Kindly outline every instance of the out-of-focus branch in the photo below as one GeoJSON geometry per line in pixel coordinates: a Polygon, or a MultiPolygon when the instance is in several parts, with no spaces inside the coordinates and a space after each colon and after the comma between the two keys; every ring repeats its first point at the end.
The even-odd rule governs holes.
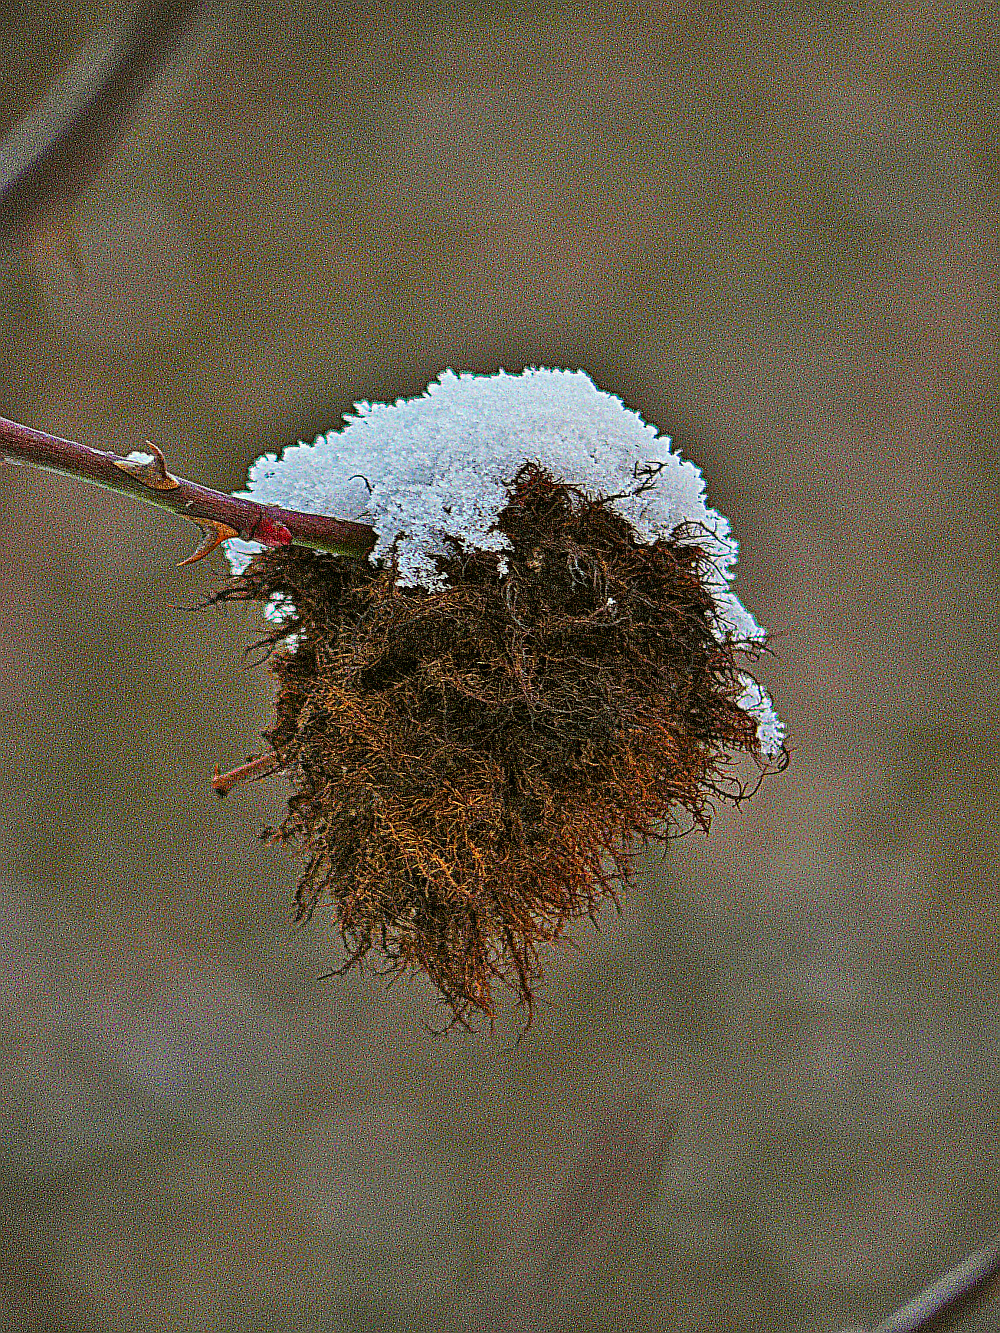
{"type": "Polygon", "coordinates": [[[125,131],[131,111],[180,41],[199,9],[198,0],[145,0],[117,25],[94,38],[47,91],[43,99],[0,145],[0,243],[42,219],[55,204],[68,202],[85,188],[97,173],[105,156],[125,131]]]}
{"type": "Polygon", "coordinates": [[[843,1333],[926,1333],[947,1327],[957,1328],[955,1321],[975,1301],[985,1295],[991,1283],[1000,1276],[1000,1232],[984,1248],[968,1257],[925,1289],[905,1305],[870,1330],[848,1329],[843,1333]]]}
{"type": "Polygon", "coordinates": [[[447,1327],[461,1327],[465,1333],[537,1333],[553,1326],[559,1295],[575,1270],[595,1260],[629,1224],[629,1220],[654,1196],[672,1135],[677,1125],[673,1106],[639,1102],[610,1107],[596,1119],[591,1134],[574,1161],[552,1206],[543,1212],[533,1235],[515,1248],[495,1275],[480,1274],[480,1281],[463,1291],[445,1320],[447,1327]]]}
{"type": "Polygon", "coordinates": [[[215,536],[195,556],[205,554],[222,540],[238,536],[268,545],[297,544],[362,559],[372,550],[377,536],[367,525],[268,506],[203,487],[168,473],[161,452],[152,444],[141,458],[123,457],[40,432],[0,417],[0,458],[26,463],[97,484],[110,490],[136,497],[194,521],[215,536]]]}

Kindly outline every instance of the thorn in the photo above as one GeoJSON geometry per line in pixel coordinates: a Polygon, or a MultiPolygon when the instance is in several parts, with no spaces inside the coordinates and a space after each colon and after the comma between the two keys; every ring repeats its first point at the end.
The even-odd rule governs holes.
{"type": "Polygon", "coordinates": [[[244,779],[253,777],[262,776],[276,768],[278,764],[277,756],[271,752],[250,761],[222,775],[217,764],[212,781],[212,786],[220,798],[226,795],[232,786],[244,779]]]}
{"type": "Polygon", "coordinates": [[[291,544],[292,535],[288,528],[275,520],[267,510],[263,510],[258,521],[249,535],[250,538],[266,546],[275,546],[291,544]]]}
{"type": "Polygon", "coordinates": [[[133,476],[149,488],[159,490],[168,490],[177,488],[180,484],[177,479],[166,471],[165,460],[161,450],[149,440],[145,442],[153,457],[142,462],[132,458],[112,458],[115,466],[133,476]]]}
{"type": "Polygon", "coordinates": [[[203,558],[218,547],[222,542],[239,536],[239,532],[226,524],[216,520],[191,518],[190,520],[203,529],[204,535],[202,542],[191,555],[178,564],[178,568],[191,564],[203,558]]]}

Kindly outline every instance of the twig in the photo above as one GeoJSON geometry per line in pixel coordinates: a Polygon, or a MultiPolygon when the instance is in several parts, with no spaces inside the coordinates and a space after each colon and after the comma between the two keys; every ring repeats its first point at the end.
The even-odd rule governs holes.
{"type": "Polygon", "coordinates": [[[147,443],[146,461],[132,457],[125,458],[37,431],[0,417],[0,458],[25,463],[90,482],[119,493],[134,496],[185,517],[208,530],[209,538],[190,559],[198,559],[221,541],[237,536],[271,546],[292,543],[342,555],[364,558],[375,545],[376,535],[367,525],[270,506],[214,491],[168,473],[160,450],[147,443]]]}
{"type": "Polygon", "coordinates": [[[277,767],[278,761],[274,754],[265,754],[231,770],[225,774],[221,774],[217,765],[211,785],[221,798],[225,796],[231,788],[239,782],[251,778],[264,775],[272,771],[277,767]]]}

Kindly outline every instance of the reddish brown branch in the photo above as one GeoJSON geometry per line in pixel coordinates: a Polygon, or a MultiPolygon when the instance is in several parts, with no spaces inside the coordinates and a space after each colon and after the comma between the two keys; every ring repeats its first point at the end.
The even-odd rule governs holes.
{"type": "MultiPolygon", "coordinates": [[[[0,146],[0,242],[43,220],[50,205],[73,196],[89,183],[107,151],[126,130],[129,114],[162,65],[176,49],[200,8],[199,0],[141,0],[124,20],[94,40],[54,85],[38,107],[25,118],[0,146]]],[[[206,529],[206,537],[193,558],[204,555],[222,540],[240,535],[270,546],[293,542],[344,555],[363,557],[374,547],[375,534],[364,525],[271,507],[216,492],[168,474],[157,450],[152,468],[128,467],[128,460],[0,419],[0,456],[71,475],[150,502],[189,518],[206,529]]]]}
{"type": "Polygon", "coordinates": [[[290,542],[323,551],[359,558],[367,556],[375,544],[376,533],[367,525],[270,506],[215,491],[167,473],[154,445],[145,450],[154,460],[151,465],[137,465],[120,456],[54,437],[0,417],[0,457],[76,477],[120,493],[134,496],[219,532],[219,526],[230,530],[225,534],[276,546],[290,542]]]}

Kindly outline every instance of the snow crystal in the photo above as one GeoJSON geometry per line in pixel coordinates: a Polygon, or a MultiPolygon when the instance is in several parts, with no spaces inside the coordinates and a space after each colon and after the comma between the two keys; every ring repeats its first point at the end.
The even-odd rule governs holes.
{"type": "MultiPolygon", "coordinates": [[[[765,634],[730,588],[738,548],[727,519],[706,506],[704,480],[698,468],[671,449],[671,442],[613,395],[600,391],[584,371],[529,369],[518,375],[483,376],[445,371],[421,396],[388,404],[358,403],[343,429],[259,458],[251,467],[245,499],[370,524],[379,538],[369,559],[382,564],[396,556],[401,582],[436,589],[445,585],[432,557],[447,553],[446,536],[458,537],[468,546],[501,554],[511,545],[494,525],[508,498],[506,485],[525,462],[533,462],[594,497],[605,496],[646,543],[672,534],[680,527],[711,556],[716,572],[713,591],[719,639],[759,642],[765,634]]],[[[767,697],[749,677],[743,706],[758,717],[762,750],[776,754],[784,732],[767,697]]],[[[228,552],[234,572],[240,573],[260,544],[233,539],[228,552]]]]}

